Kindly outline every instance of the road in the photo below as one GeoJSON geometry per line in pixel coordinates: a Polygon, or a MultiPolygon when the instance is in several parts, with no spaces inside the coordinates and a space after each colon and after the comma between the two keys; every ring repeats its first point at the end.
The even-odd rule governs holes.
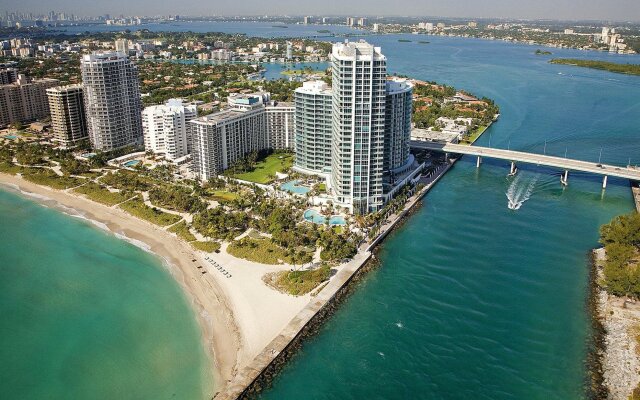
{"type": "Polygon", "coordinates": [[[554,167],[569,171],[581,171],[606,176],[617,177],[627,179],[634,181],[640,181],[640,169],[631,168],[597,163],[553,156],[510,150],[447,143],[447,144],[425,141],[411,140],[411,148],[431,150],[448,153],[471,155],[490,158],[500,159],[510,161],[554,167]]]}

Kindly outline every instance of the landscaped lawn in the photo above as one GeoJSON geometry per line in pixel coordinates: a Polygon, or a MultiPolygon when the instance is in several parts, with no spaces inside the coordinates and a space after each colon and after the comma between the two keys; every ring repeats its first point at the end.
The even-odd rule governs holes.
{"type": "Polygon", "coordinates": [[[110,206],[123,202],[133,196],[127,195],[121,192],[110,192],[107,188],[103,187],[96,183],[92,182],[89,182],[77,188],[72,191],[83,194],[93,201],[110,206]]]}
{"type": "Polygon", "coordinates": [[[228,202],[236,199],[240,196],[236,193],[235,193],[223,190],[218,190],[210,192],[207,193],[210,199],[217,201],[221,203],[228,202]]]}
{"type": "Polygon", "coordinates": [[[266,184],[274,180],[269,176],[275,176],[275,172],[281,172],[285,169],[291,167],[293,164],[293,154],[271,154],[263,160],[256,163],[256,165],[253,171],[234,175],[234,178],[256,183],[266,184]]]}
{"type": "Polygon", "coordinates": [[[473,144],[484,132],[487,128],[486,126],[480,126],[470,134],[469,137],[465,138],[459,142],[461,143],[459,144],[473,144]]]}
{"type": "Polygon", "coordinates": [[[27,180],[40,185],[48,186],[55,189],[62,190],[77,186],[83,183],[81,179],[69,177],[70,176],[59,176],[54,172],[48,169],[28,168],[30,169],[23,169],[22,177],[27,180]]]}
{"type": "Polygon", "coordinates": [[[280,291],[296,296],[300,296],[310,292],[314,289],[321,283],[328,280],[331,274],[331,270],[329,266],[325,265],[315,270],[293,271],[282,271],[268,277],[270,283],[280,291]]]}
{"type": "Polygon", "coordinates": [[[202,251],[211,253],[216,251],[220,249],[220,247],[221,247],[219,243],[214,241],[194,241],[189,243],[196,249],[202,251]]]}
{"type": "Polygon", "coordinates": [[[238,241],[233,241],[227,248],[228,253],[236,257],[264,264],[278,264],[282,261],[288,263],[292,263],[285,250],[273,243],[267,239],[258,240],[256,239],[245,238],[238,241]]]}
{"type": "Polygon", "coordinates": [[[168,229],[169,232],[176,233],[178,237],[179,237],[188,242],[196,241],[198,239],[190,232],[187,222],[183,221],[177,224],[176,224],[168,229]]]}
{"type": "Polygon", "coordinates": [[[176,223],[182,219],[180,216],[163,212],[155,208],[148,207],[142,200],[140,196],[119,205],[119,207],[136,217],[146,220],[156,225],[165,226],[171,225],[176,223]]]}

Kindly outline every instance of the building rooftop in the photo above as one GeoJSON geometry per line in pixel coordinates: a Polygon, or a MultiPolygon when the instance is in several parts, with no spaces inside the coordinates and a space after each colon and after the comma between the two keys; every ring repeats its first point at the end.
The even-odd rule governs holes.
{"type": "Polygon", "coordinates": [[[294,106],[295,105],[291,102],[271,101],[265,105],[267,109],[268,108],[293,108],[294,106]]]}
{"type": "Polygon", "coordinates": [[[438,142],[445,143],[457,143],[459,135],[456,133],[451,133],[431,130],[425,129],[420,129],[414,128],[411,132],[411,140],[426,141],[438,142]]]}
{"type": "Polygon", "coordinates": [[[321,80],[317,80],[313,81],[308,81],[303,83],[303,86],[296,89],[295,92],[305,94],[320,95],[322,94],[331,95],[332,91],[330,86],[325,82],[321,80]]]}
{"type": "Polygon", "coordinates": [[[247,115],[247,111],[251,110],[245,110],[234,108],[227,108],[205,116],[203,116],[192,120],[192,122],[203,124],[216,124],[220,123],[247,115]]]}
{"type": "Polygon", "coordinates": [[[112,51],[113,52],[95,52],[83,56],[83,62],[111,61],[122,60],[127,58],[124,54],[120,52],[116,52],[112,51]]]}
{"type": "Polygon", "coordinates": [[[337,43],[333,45],[332,52],[333,56],[339,59],[353,59],[370,60],[373,58],[379,60],[386,60],[386,57],[381,52],[381,48],[372,45],[363,40],[356,42],[337,43]]]}
{"type": "Polygon", "coordinates": [[[413,87],[413,84],[409,80],[401,78],[395,78],[387,80],[386,84],[386,88],[387,94],[393,94],[410,91],[413,87]]]}
{"type": "Polygon", "coordinates": [[[82,90],[83,90],[83,86],[80,84],[71,84],[73,85],[68,85],[49,88],[47,89],[47,93],[63,93],[71,91],[82,90]]]}

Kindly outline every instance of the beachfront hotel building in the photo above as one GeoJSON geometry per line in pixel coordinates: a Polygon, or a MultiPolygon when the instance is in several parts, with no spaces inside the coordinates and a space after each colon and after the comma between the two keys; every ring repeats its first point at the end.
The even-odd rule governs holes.
{"type": "Polygon", "coordinates": [[[312,174],[329,174],[331,163],[332,119],[332,108],[333,94],[330,87],[323,81],[308,81],[295,91],[295,159],[293,169],[303,173],[312,174]]]}
{"type": "Polygon", "coordinates": [[[267,124],[267,129],[269,137],[269,147],[275,150],[286,149],[294,149],[294,122],[295,108],[293,104],[288,102],[279,102],[271,101],[266,103],[265,108],[267,124]]]}
{"type": "Polygon", "coordinates": [[[337,203],[344,205],[356,214],[364,214],[379,210],[384,204],[383,179],[385,131],[386,85],[387,76],[386,65],[386,57],[381,53],[381,49],[365,42],[349,42],[334,44],[331,55],[332,87],[333,92],[332,111],[332,136],[331,189],[337,203]]]}
{"type": "Polygon", "coordinates": [[[96,150],[107,151],[130,145],[142,145],[143,141],[142,122],[141,116],[142,106],[137,68],[124,54],[115,52],[95,53],[84,56],[81,61],[81,68],[88,125],[89,137],[92,145],[96,150]]]}
{"type": "Polygon", "coordinates": [[[228,100],[229,108],[190,121],[192,132],[192,166],[199,179],[205,181],[217,176],[251,152],[257,152],[269,148],[269,137],[267,127],[267,118],[264,105],[266,94],[254,94],[252,95],[240,95],[230,96],[228,100]]]}
{"type": "Polygon", "coordinates": [[[59,143],[62,147],[67,148],[75,146],[77,142],[88,137],[87,120],[84,104],[83,89],[81,85],[63,86],[46,89],[51,117],[51,123],[53,135],[53,140],[59,143]]]}
{"type": "MultiPolygon", "coordinates": [[[[13,82],[6,84],[0,86],[0,127],[6,126],[18,122],[26,122],[44,118],[49,116],[49,105],[47,97],[46,90],[51,87],[57,86],[60,83],[54,79],[43,79],[33,80],[22,74],[18,74],[13,82]]],[[[5,79],[9,81],[13,80],[13,72],[7,72],[5,79]]]]}
{"type": "Polygon", "coordinates": [[[191,152],[191,126],[188,122],[197,117],[196,105],[184,105],[180,99],[170,99],[163,105],[150,106],[145,108],[142,113],[142,121],[145,150],[165,155],[168,160],[174,161],[185,156],[191,152]]]}
{"type": "Polygon", "coordinates": [[[334,44],[331,57],[332,87],[321,81],[307,82],[295,91],[296,124],[294,169],[299,172],[320,175],[327,179],[328,192],[335,204],[347,208],[351,213],[362,214],[378,211],[410,179],[417,173],[414,157],[410,153],[410,145],[413,85],[405,79],[389,79],[386,70],[386,59],[380,48],[362,42],[334,44]]]}

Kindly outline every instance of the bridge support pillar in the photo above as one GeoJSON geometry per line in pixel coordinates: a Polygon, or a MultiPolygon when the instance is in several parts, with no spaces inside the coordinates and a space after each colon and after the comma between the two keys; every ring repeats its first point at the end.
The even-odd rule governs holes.
{"type": "Polygon", "coordinates": [[[561,178],[561,183],[566,186],[567,184],[568,186],[568,170],[565,170],[564,173],[561,178]]]}
{"type": "Polygon", "coordinates": [[[607,185],[607,178],[609,178],[605,175],[603,179],[602,188],[605,189],[607,185]]]}
{"type": "Polygon", "coordinates": [[[479,168],[482,161],[482,157],[480,156],[477,157],[476,167],[479,168]]]}

